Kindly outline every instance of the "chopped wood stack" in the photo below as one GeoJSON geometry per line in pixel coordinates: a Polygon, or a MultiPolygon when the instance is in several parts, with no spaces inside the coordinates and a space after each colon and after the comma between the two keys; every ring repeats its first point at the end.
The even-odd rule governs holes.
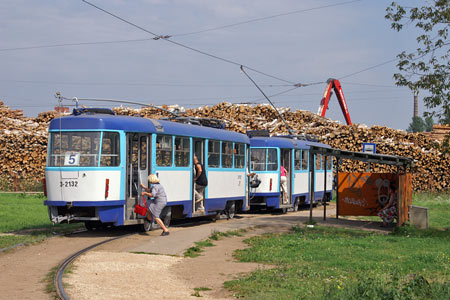
{"type": "Polygon", "coordinates": [[[433,125],[433,131],[431,132],[426,132],[425,134],[429,137],[433,139],[440,140],[438,141],[443,142],[446,137],[450,135],[450,126],[448,125],[433,125]]]}
{"type": "MultiPolygon", "coordinates": [[[[362,145],[366,142],[377,143],[377,153],[410,157],[417,161],[412,169],[413,175],[413,189],[417,191],[450,191],[450,157],[441,153],[439,149],[440,142],[421,133],[409,133],[380,126],[369,127],[359,124],[348,126],[332,120],[326,119],[307,111],[298,110],[293,112],[288,108],[279,108],[279,111],[290,127],[298,134],[312,134],[318,137],[320,142],[328,144],[335,148],[353,151],[362,151],[362,145]]],[[[12,110],[1,104],[0,109],[0,149],[2,153],[0,160],[0,178],[12,180],[11,175],[36,180],[44,177],[43,171],[46,157],[47,131],[48,122],[59,115],[56,111],[42,113],[36,118],[25,118],[21,112],[12,110]]],[[[195,109],[189,109],[180,114],[188,116],[203,118],[214,118],[224,120],[228,130],[244,133],[248,130],[269,130],[273,135],[289,133],[275,110],[270,105],[235,105],[224,102],[210,107],[206,106],[195,109]]],[[[155,108],[134,109],[127,107],[118,107],[113,109],[118,115],[127,115],[158,119],[173,116],[169,113],[155,108]]],[[[366,171],[368,167],[366,163],[345,160],[341,162],[340,170],[346,172],[357,172],[366,171]]],[[[383,165],[371,165],[371,172],[397,172],[397,168],[383,165]]],[[[165,109],[183,111],[183,109],[175,106],[171,107],[166,106],[165,109]]]]}

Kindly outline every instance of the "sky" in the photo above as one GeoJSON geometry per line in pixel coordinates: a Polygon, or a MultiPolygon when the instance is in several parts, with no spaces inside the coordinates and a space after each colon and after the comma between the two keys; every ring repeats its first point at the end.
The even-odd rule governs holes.
{"type": "MultiPolygon", "coordinates": [[[[54,95],[58,91],[65,97],[118,99],[162,105],[177,104],[186,108],[194,108],[226,101],[232,103],[267,103],[258,90],[240,70],[239,64],[272,76],[266,76],[249,69],[245,70],[267,95],[272,95],[291,89],[295,83],[310,84],[270,98],[276,106],[317,112],[328,78],[340,79],[353,123],[386,126],[397,129],[407,129],[413,114],[413,94],[408,88],[395,86],[393,75],[397,70],[395,61],[374,67],[395,58],[401,51],[412,51],[417,48],[415,27],[407,27],[402,33],[391,30],[389,21],[384,19],[386,8],[393,0],[265,0],[88,0],[93,4],[141,27],[137,28],[107,14],[80,0],[1,0],[0,5],[0,100],[13,109],[22,109],[27,116],[34,117],[40,112],[52,110],[58,103],[54,95]],[[171,35],[170,40],[232,62],[228,62],[202,54],[162,39],[156,40],[148,31],[160,36],[171,35]],[[204,30],[242,22],[236,26],[200,32],[204,30]],[[259,21],[246,22],[264,17],[259,21]],[[286,14],[278,17],[265,17],[286,14]]],[[[332,95],[326,117],[346,123],[336,98],[332,95]]],[[[79,102],[87,106],[119,106],[106,103],[79,102]]],[[[419,93],[419,115],[425,111],[422,100],[424,93],[419,93]]],[[[404,0],[399,4],[420,5],[424,1],[404,0]]],[[[71,100],[63,103],[71,106],[71,100]]]]}

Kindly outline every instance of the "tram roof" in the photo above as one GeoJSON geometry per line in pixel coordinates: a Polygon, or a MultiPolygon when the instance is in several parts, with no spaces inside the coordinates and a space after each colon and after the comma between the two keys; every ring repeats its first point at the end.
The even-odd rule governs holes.
{"type": "Polygon", "coordinates": [[[331,147],[324,144],[319,143],[296,139],[283,137],[250,137],[250,143],[251,147],[275,147],[280,148],[303,149],[309,149],[310,145],[319,145],[323,147],[331,147]]]}
{"type": "Polygon", "coordinates": [[[226,130],[194,125],[161,120],[149,119],[141,117],[111,115],[95,114],[97,115],[80,115],[76,116],[72,115],[54,119],[50,122],[49,131],[68,130],[122,130],[127,132],[150,133],[155,133],[173,135],[198,137],[219,140],[231,141],[249,144],[249,139],[246,135],[226,130]]]}

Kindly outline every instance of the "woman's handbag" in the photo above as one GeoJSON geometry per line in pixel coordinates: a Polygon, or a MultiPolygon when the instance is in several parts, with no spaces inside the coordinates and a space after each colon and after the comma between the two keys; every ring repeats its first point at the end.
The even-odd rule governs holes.
{"type": "Polygon", "coordinates": [[[146,216],[148,208],[147,207],[145,197],[144,195],[142,198],[143,205],[140,204],[142,203],[137,203],[134,209],[134,212],[137,214],[142,216],[146,216]]]}

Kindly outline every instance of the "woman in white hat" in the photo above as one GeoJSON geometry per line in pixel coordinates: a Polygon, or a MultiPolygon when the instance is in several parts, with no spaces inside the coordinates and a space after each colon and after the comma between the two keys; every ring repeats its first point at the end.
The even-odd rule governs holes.
{"type": "Polygon", "coordinates": [[[151,184],[151,188],[146,188],[142,183],[141,186],[144,190],[140,195],[147,196],[154,199],[151,200],[149,205],[150,217],[149,221],[152,222],[154,218],[157,223],[161,227],[163,231],[161,235],[165,236],[170,234],[169,231],[160,218],[161,212],[167,203],[167,199],[165,191],[163,187],[160,183],[159,178],[154,174],[150,174],[148,177],[149,184],[151,184]]]}

